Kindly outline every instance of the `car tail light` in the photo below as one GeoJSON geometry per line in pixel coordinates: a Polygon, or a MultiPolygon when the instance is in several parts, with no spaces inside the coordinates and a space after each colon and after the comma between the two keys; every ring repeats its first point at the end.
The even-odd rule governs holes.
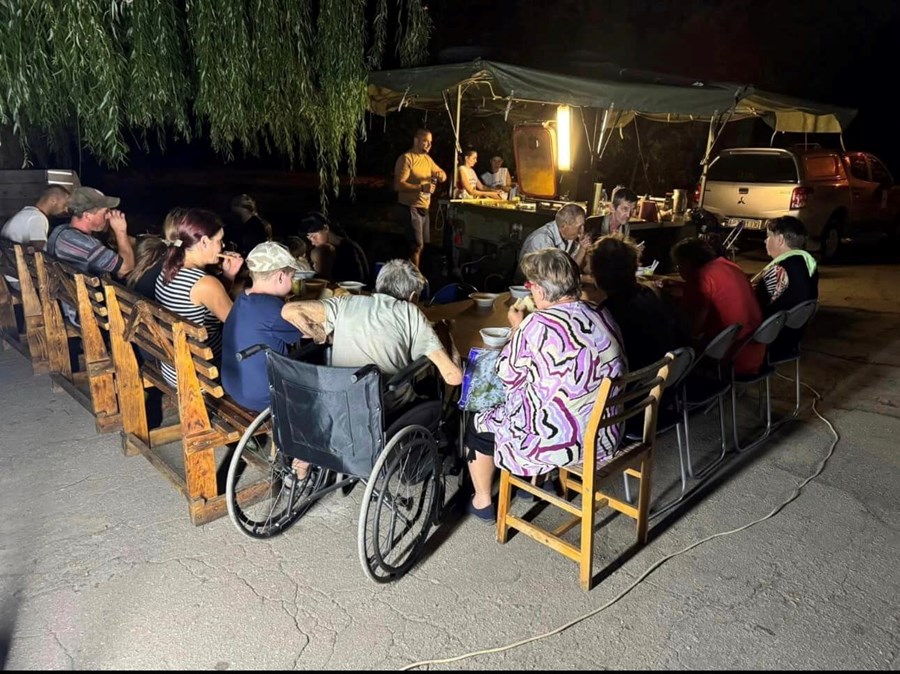
{"type": "Polygon", "coordinates": [[[813,187],[797,187],[792,190],[790,205],[790,210],[796,210],[806,206],[809,198],[813,192],[813,187]]]}
{"type": "Polygon", "coordinates": [[[692,197],[694,207],[700,205],[701,195],[702,180],[696,184],[692,197]]]}

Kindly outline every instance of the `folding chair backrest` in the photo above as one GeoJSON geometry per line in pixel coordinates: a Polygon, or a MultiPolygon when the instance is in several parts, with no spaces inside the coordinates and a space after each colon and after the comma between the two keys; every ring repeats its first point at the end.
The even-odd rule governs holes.
{"type": "Polygon", "coordinates": [[[672,360],[668,368],[668,374],[666,382],[666,388],[677,387],[685,378],[690,372],[696,362],[694,350],[690,347],[681,347],[671,352],[672,360]]]}
{"type": "Polygon", "coordinates": [[[362,478],[369,476],[384,445],[381,373],[373,365],[360,368],[332,367],[293,360],[270,351],[266,353],[275,443],[286,454],[338,472],[362,478]]]}
{"type": "Polygon", "coordinates": [[[742,328],[742,324],[736,323],[725,328],[708,343],[701,356],[701,358],[707,357],[720,362],[730,351],[742,328]]]}
{"type": "Polygon", "coordinates": [[[585,452],[584,461],[585,471],[591,470],[595,463],[595,452],[588,450],[597,446],[597,438],[603,430],[618,425],[639,414],[644,414],[644,431],[641,438],[645,442],[652,443],[655,435],[656,414],[660,397],[669,373],[669,366],[674,356],[670,353],[647,367],[616,378],[606,378],[601,383],[596,402],[588,423],[585,438],[585,452]]]}
{"type": "Polygon", "coordinates": [[[817,310],[818,306],[818,300],[812,299],[803,302],[786,311],[786,317],[785,326],[792,329],[798,329],[803,327],[810,321],[817,310]]]}
{"type": "Polygon", "coordinates": [[[766,345],[771,344],[776,338],[784,326],[786,321],[787,315],[786,311],[779,311],[768,318],[758,327],[751,337],[751,341],[766,345]]]}
{"type": "Polygon", "coordinates": [[[475,287],[466,283],[455,282],[444,286],[434,293],[428,303],[428,305],[441,304],[445,304],[463,300],[467,298],[470,293],[478,292],[475,287]]]}

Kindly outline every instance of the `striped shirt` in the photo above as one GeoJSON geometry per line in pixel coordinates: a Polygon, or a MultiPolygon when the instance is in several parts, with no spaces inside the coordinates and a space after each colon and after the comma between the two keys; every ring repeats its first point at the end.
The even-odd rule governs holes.
{"type": "Polygon", "coordinates": [[[107,273],[117,274],[124,260],[114,251],[92,236],[75,228],[70,223],[55,228],[50,234],[47,240],[46,250],[49,254],[58,259],[71,264],[84,273],[101,276],[107,273]]]}
{"type": "MultiPolygon", "coordinates": [[[[222,335],[222,323],[206,306],[193,304],[190,298],[191,291],[197,282],[208,274],[201,268],[181,268],[169,284],[164,283],[163,273],[159,275],[156,281],[155,291],[156,299],[161,305],[180,316],[206,328],[207,332],[207,345],[213,350],[213,360],[218,361],[221,355],[222,335]]],[[[164,378],[171,386],[176,386],[176,376],[174,368],[166,363],[161,363],[160,368],[164,378]]]]}

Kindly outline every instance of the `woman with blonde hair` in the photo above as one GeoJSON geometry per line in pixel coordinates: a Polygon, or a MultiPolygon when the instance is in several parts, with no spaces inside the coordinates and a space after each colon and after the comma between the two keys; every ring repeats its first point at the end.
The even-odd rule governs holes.
{"type": "Polygon", "coordinates": [[[177,206],[168,212],[163,223],[163,239],[154,234],[139,235],[135,248],[135,266],[126,278],[126,285],[148,299],[155,299],[155,288],[156,280],[162,270],[164,257],[168,247],[176,237],[177,225],[188,209],[177,206]]]}

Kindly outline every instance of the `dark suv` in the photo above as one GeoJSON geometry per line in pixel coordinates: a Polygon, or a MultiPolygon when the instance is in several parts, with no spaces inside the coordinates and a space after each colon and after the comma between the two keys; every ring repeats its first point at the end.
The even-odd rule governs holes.
{"type": "Polygon", "coordinates": [[[745,232],[765,233],[767,220],[784,215],[796,216],[806,225],[810,236],[808,248],[820,251],[822,261],[834,259],[844,239],[862,240],[897,234],[900,226],[900,189],[883,163],[871,154],[863,152],[844,152],[816,147],[804,147],[795,149],[761,148],[740,148],[724,150],[710,163],[702,204],[726,228],[736,227],[743,221],[745,232]]]}

